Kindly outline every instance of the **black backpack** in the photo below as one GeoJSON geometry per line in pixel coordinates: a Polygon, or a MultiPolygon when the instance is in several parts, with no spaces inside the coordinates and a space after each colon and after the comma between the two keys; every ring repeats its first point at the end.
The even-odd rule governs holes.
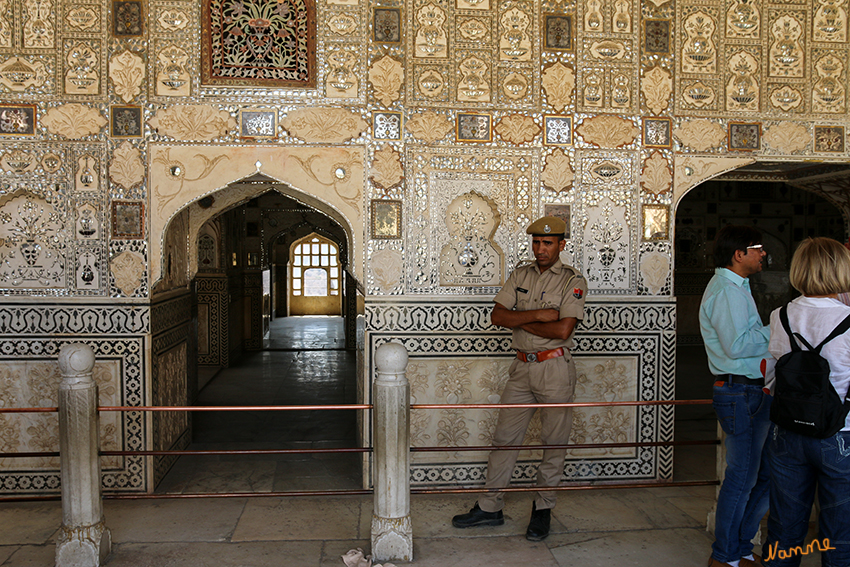
{"type": "Polygon", "coordinates": [[[780,319],[789,339],[792,350],[777,361],[775,368],[776,383],[774,397],[770,411],[771,421],[788,430],[799,434],[817,438],[827,438],[833,435],[844,427],[846,417],[850,409],[850,400],[842,401],[829,379],[830,371],[829,362],[819,354],[823,346],[850,329],[850,316],[844,319],[818,346],[813,348],[799,333],[793,333],[790,327],[787,314],[787,305],[780,308],[780,319]],[[795,336],[807,347],[805,351],[798,345],[795,336]]]}

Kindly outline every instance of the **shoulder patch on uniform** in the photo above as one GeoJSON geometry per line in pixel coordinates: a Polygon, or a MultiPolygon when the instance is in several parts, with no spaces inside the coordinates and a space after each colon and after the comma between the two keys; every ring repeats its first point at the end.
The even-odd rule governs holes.
{"type": "Polygon", "coordinates": [[[580,288],[574,288],[573,291],[573,296],[577,299],[581,299],[583,296],[583,290],[580,288]]]}

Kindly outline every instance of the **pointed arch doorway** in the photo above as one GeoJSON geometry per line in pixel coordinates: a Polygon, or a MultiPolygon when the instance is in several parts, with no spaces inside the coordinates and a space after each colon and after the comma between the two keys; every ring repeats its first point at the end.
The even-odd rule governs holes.
{"type": "MultiPolygon", "coordinates": [[[[766,324],[770,312],[796,296],[788,280],[788,271],[793,253],[800,241],[810,236],[825,236],[847,242],[846,221],[850,209],[838,197],[845,194],[850,178],[850,168],[842,164],[737,161],[730,164],[725,159],[705,160],[698,164],[692,159],[676,165],[695,174],[700,171],[717,172],[691,184],[681,175],[674,193],[674,292],[677,306],[676,399],[711,399],[714,380],[709,370],[699,328],[698,314],[703,291],[714,273],[713,242],[717,231],[727,224],[753,225],[761,231],[768,261],[762,272],[750,277],[750,284],[759,313],[766,324]]],[[[711,406],[686,405],[676,408],[676,440],[714,439],[718,436],[716,416],[711,406]]],[[[710,446],[676,448],[676,467],[680,474],[697,473],[714,462],[716,449],[710,446]]]]}
{"type": "MultiPolygon", "coordinates": [[[[301,317],[286,316],[287,300],[277,305],[275,288],[288,290],[292,279],[286,275],[291,241],[317,238],[328,247],[325,255],[320,244],[316,268],[327,268],[327,287],[336,300],[335,324],[342,331],[348,306],[356,302],[357,284],[349,269],[350,229],[327,213],[296,198],[291,189],[263,175],[254,175],[188,205],[187,210],[190,254],[198,269],[192,283],[196,298],[199,381],[191,400],[197,405],[311,405],[355,403],[358,355],[345,347],[357,340],[346,341],[341,331],[333,334],[341,340],[317,345],[297,341],[304,333],[291,321],[301,317]],[[294,336],[285,344],[270,344],[265,338],[282,329],[294,336]],[[220,359],[210,359],[218,344],[220,359]],[[275,319],[289,324],[275,326],[275,319]]],[[[183,492],[256,491],[360,487],[361,467],[358,455],[347,454],[340,458],[319,458],[305,454],[241,460],[212,457],[201,462],[197,457],[181,458],[166,477],[158,490],[174,490],[177,484],[183,492]],[[226,476],[226,485],[216,484],[226,476]]],[[[192,422],[192,447],[213,449],[343,447],[357,445],[357,415],[353,412],[317,412],[195,413],[192,422]]]]}

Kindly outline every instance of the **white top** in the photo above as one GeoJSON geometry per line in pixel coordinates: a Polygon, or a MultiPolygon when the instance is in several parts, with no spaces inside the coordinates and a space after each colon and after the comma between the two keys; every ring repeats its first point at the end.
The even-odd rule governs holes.
{"type": "MultiPolygon", "coordinates": [[[[801,296],[788,304],[788,319],[792,331],[801,335],[814,347],[821,343],[842,320],[850,314],[850,307],[833,298],[816,298],[801,296]]],[[[821,354],[830,364],[830,380],[842,400],[847,394],[850,383],[850,331],[831,340],[822,348],[821,354]]],[[[770,315],[770,337],[769,350],[772,356],[777,359],[791,351],[788,335],[782,325],[779,314],[780,309],[776,309],[770,315]]],[[[843,431],[850,431],[850,416],[848,414],[843,431]]],[[[803,350],[806,346],[796,340],[803,350]]]]}

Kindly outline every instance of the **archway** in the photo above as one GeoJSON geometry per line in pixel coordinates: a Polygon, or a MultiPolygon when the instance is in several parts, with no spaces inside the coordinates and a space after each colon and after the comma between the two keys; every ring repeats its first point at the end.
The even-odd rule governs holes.
{"type": "MultiPolygon", "coordinates": [[[[800,241],[809,236],[827,236],[846,242],[845,228],[848,209],[839,205],[823,188],[827,178],[833,186],[841,186],[850,174],[850,168],[844,165],[777,162],[754,162],[707,178],[680,189],[675,196],[674,249],[674,294],[677,302],[676,399],[711,399],[713,379],[709,372],[698,320],[699,305],[707,283],[714,273],[713,243],[716,232],[726,224],[746,224],[756,226],[762,233],[768,261],[763,272],[750,277],[750,284],[762,319],[766,323],[772,310],[786,303],[795,295],[788,281],[788,269],[793,252],[800,241]],[[811,184],[815,179],[821,188],[811,184]]],[[[676,409],[676,439],[714,439],[717,434],[717,422],[711,406],[681,406],[676,409]]],[[[705,453],[704,462],[714,461],[714,448],[677,447],[677,455],[705,453]]],[[[704,167],[720,169],[722,162],[704,167]]]]}
{"type": "MultiPolygon", "coordinates": [[[[334,364],[319,364],[313,358],[326,355],[278,348],[277,352],[263,351],[272,313],[271,288],[274,281],[273,245],[276,240],[285,240],[303,231],[324,233],[332,239],[339,253],[337,280],[347,285],[338,287],[345,309],[346,329],[356,330],[357,280],[351,260],[358,246],[352,221],[341,209],[360,211],[343,200],[332,204],[316,197],[322,190],[307,192],[256,170],[250,175],[219,188],[198,190],[196,196],[156,226],[161,226],[160,247],[163,259],[157,291],[165,295],[177,286],[194,291],[194,324],[197,348],[190,352],[186,383],[176,384],[186,395],[174,405],[205,401],[198,397],[215,384],[214,373],[232,366],[241,358],[247,360],[257,353],[263,358],[248,362],[268,368],[270,378],[249,376],[232,388],[239,393],[252,390],[265,392],[254,398],[228,396],[227,405],[315,405],[357,402],[356,378],[362,357],[356,352],[337,352],[334,364]],[[309,399],[310,392],[324,394],[323,389],[310,386],[311,382],[330,383],[319,368],[344,369],[347,374],[341,386],[333,389],[334,399],[309,399]],[[274,383],[279,377],[296,379],[300,382],[286,387],[274,383]],[[299,375],[309,368],[313,376],[299,375]]],[[[358,431],[355,412],[344,412],[344,419],[330,411],[315,415],[299,416],[297,421],[309,428],[309,435],[292,434],[291,426],[272,421],[258,428],[255,420],[248,424],[238,413],[194,415],[191,426],[221,433],[220,424],[233,422],[225,439],[207,435],[199,441],[232,450],[247,441],[267,443],[273,447],[289,448],[307,438],[325,446],[351,446],[358,441],[352,438],[358,431]],[[323,428],[332,423],[340,434],[325,435],[323,428]],[[206,417],[214,418],[213,425],[205,424],[206,417]]],[[[348,463],[349,481],[360,484],[360,461],[348,463]]],[[[157,466],[158,482],[173,463],[162,460],[157,466]]],[[[168,391],[172,384],[154,384],[155,389],[168,391]]],[[[182,448],[169,440],[162,448],[182,448]]],[[[189,437],[183,433],[181,444],[186,447],[189,437]]],[[[357,345],[353,332],[351,340],[341,344],[357,345]]],[[[324,463],[317,463],[313,470],[320,471],[324,463]]],[[[211,472],[203,465],[196,470],[211,472]]],[[[161,324],[152,317],[152,326],[161,324]]],[[[173,470],[181,470],[182,460],[173,470]]],[[[206,400],[204,405],[218,405],[206,400]]],[[[246,474],[253,470],[246,464],[246,474]]]]}
{"type": "Polygon", "coordinates": [[[341,315],[342,305],[340,300],[342,289],[338,246],[331,240],[315,233],[311,233],[289,245],[289,277],[288,294],[290,315],[341,315]]]}

